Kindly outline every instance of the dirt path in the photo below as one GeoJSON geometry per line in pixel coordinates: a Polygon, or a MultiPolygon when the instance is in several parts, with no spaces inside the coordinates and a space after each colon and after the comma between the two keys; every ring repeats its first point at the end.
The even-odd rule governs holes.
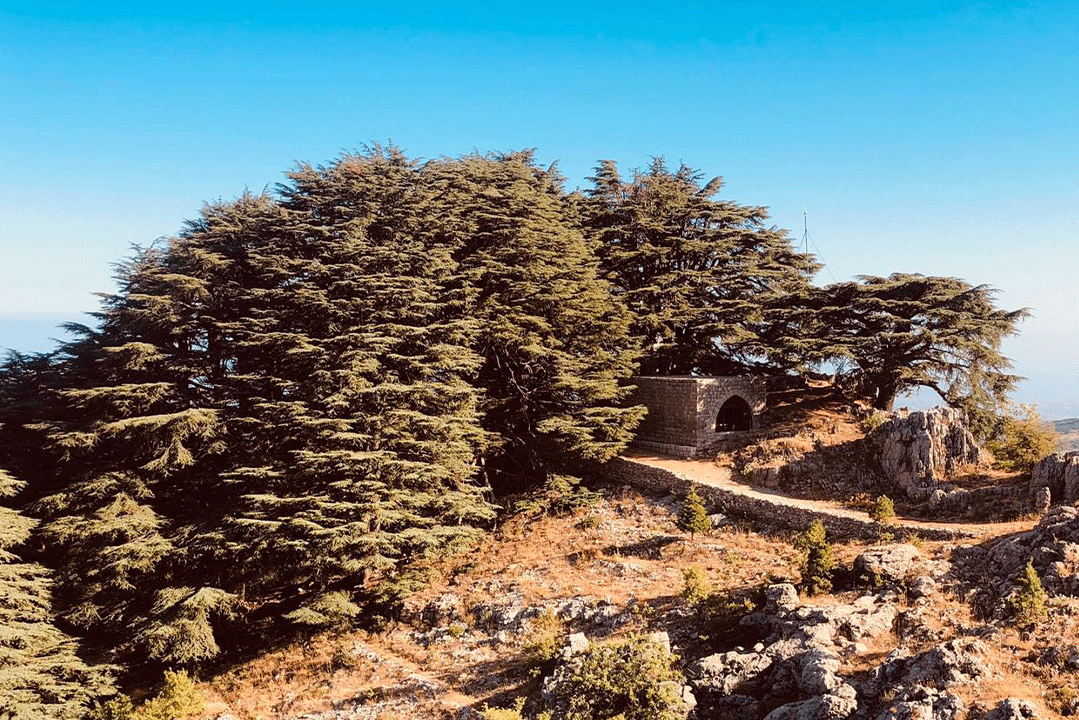
{"type": "MultiPolygon", "coordinates": [[[[701,459],[681,459],[644,453],[627,453],[624,457],[630,460],[671,471],[695,482],[759,501],[862,522],[872,522],[867,513],[847,508],[836,502],[804,499],[788,496],[771,489],[748,485],[734,480],[730,469],[721,467],[711,460],[701,459]]],[[[1037,520],[1026,520],[1003,523],[966,523],[944,522],[937,523],[897,517],[894,522],[897,526],[918,530],[936,530],[943,529],[966,534],[979,541],[1031,529],[1037,520]]]]}

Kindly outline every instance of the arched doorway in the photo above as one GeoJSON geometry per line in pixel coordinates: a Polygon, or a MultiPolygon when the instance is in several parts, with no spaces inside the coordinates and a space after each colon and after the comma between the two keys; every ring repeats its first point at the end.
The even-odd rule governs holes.
{"type": "Polygon", "coordinates": [[[721,407],[718,414],[715,428],[716,432],[744,431],[753,429],[753,418],[752,411],[746,400],[735,394],[727,400],[721,407]]]}

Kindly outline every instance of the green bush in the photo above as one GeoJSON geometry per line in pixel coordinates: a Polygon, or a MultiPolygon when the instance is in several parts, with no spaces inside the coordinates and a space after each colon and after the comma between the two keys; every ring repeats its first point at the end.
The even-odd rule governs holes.
{"type": "Polygon", "coordinates": [[[806,531],[795,538],[795,545],[803,554],[800,567],[802,589],[808,596],[829,592],[832,588],[832,574],[835,564],[832,549],[826,538],[826,531],[821,520],[815,520],[806,531]]]}
{"type": "Polygon", "coordinates": [[[183,671],[178,672],[166,671],[164,675],[163,687],[156,695],[135,709],[130,699],[122,695],[95,706],[88,716],[90,720],[178,720],[200,714],[204,711],[204,699],[193,680],[183,671]]]}
{"type": "Polygon", "coordinates": [[[552,664],[559,656],[563,648],[566,634],[565,625],[552,610],[548,609],[531,621],[531,629],[524,643],[523,648],[524,655],[534,674],[539,675],[550,668],[552,664]]]}
{"type": "Polygon", "coordinates": [[[682,569],[683,581],[683,588],[680,594],[683,600],[690,605],[697,605],[707,598],[711,590],[707,577],[702,569],[698,566],[693,566],[682,569]]]}
{"type": "Polygon", "coordinates": [[[886,495],[882,495],[877,498],[869,512],[870,517],[876,522],[881,524],[885,524],[891,522],[895,518],[896,514],[893,501],[886,495]]]}
{"type": "Polygon", "coordinates": [[[703,505],[701,498],[697,492],[695,486],[691,485],[683,503],[677,522],[679,529],[690,533],[691,537],[700,532],[706,532],[712,528],[706,511],[703,505]]]}
{"type": "Polygon", "coordinates": [[[1031,560],[1027,564],[1017,579],[1015,588],[1008,600],[1009,607],[1016,619],[1021,622],[1034,622],[1045,619],[1047,615],[1046,602],[1047,596],[1031,560]]]}
{"type": "Polygon", "coordinates": [[[685,717],[685,708],[680,697],[680,689],[684,681],[681,673],[671,667],[676,659],[667,649],[645,637],[632,637],[625,641],[607,644],[595,644],[577,654],[559,669],[545,696],[548,711],[559,720],[681,720],[685,717]]]}
{"type": "Polygon", "coordinates": [[[104,702],[97,702],[88,715],[88,720],[131,720],[134,714],[134,710],[132,702],[126,695],[120,695],[104,702]]]}
{"type": "Polygon", "coordinates": [[[1004,417],[993,440],[986,443],[986,447],[993,456],[995,467],[1010,472],[1025,472],[1031,470],[1035,462],[1053,452],[1058,442],[1058,436],[1055,430],[1041,419],[1035,408],[1028,406],[1021,406],[1022,417],[1004,417]]]}

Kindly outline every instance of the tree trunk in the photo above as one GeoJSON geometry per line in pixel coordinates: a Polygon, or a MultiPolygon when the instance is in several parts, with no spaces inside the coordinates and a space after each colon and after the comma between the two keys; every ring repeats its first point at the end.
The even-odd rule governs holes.
{"type": "Polygon", "coordinates": [[[873,404],[873,408],[886,412],[892,412],[898,391],[898,387],[894,384],[878,385],[873,404]]]}

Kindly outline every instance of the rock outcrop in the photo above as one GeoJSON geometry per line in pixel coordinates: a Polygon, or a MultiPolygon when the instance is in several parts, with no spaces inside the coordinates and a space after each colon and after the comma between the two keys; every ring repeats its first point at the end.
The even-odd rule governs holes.
{"type": "Polygon", "coordinates": [[[913,562],[920,554],[917,548],[908,544],[897,544],[867,549],[855,558],[854,570],[857,575],[863,576],[874,582],[885,582],[892,583],[904,580],[910,572],[913,562]]]}
{"type": "Polygon", "coordinates": [[[1035,496],[1041,488],[1047,488],[1053,500],[1057,500],[1067,503],[1073,503],[1079,500],[1079,450],[1065,453],[1054,453],[1038,461],[1033,468],[1030,484],[1031,495],[1035,496]]]}
{"type": "Polygon", "coordinates": [[[1079,596],[1079,507],[1060,506],[1052,509],[1032,530],[1003,540],[987,552],[979,574],[982,587],[992,592],[995,599],[1000,599],[1011,591],[1014,581],[1028,561],[1032,562],[1046,592],[1052,595],[1079,596]]]}
{"type": "Polygon", "coordinates": [[[881,425],[873,434],[879,448],[881,466],[888,480],[915,500],[926,500],[936,489],[940,489],[946,478],[963,466],[984,463],[986,456],[965,424],[964,414],[957,409],[937,407],[926,411],[898,413],[881,425]]]}

